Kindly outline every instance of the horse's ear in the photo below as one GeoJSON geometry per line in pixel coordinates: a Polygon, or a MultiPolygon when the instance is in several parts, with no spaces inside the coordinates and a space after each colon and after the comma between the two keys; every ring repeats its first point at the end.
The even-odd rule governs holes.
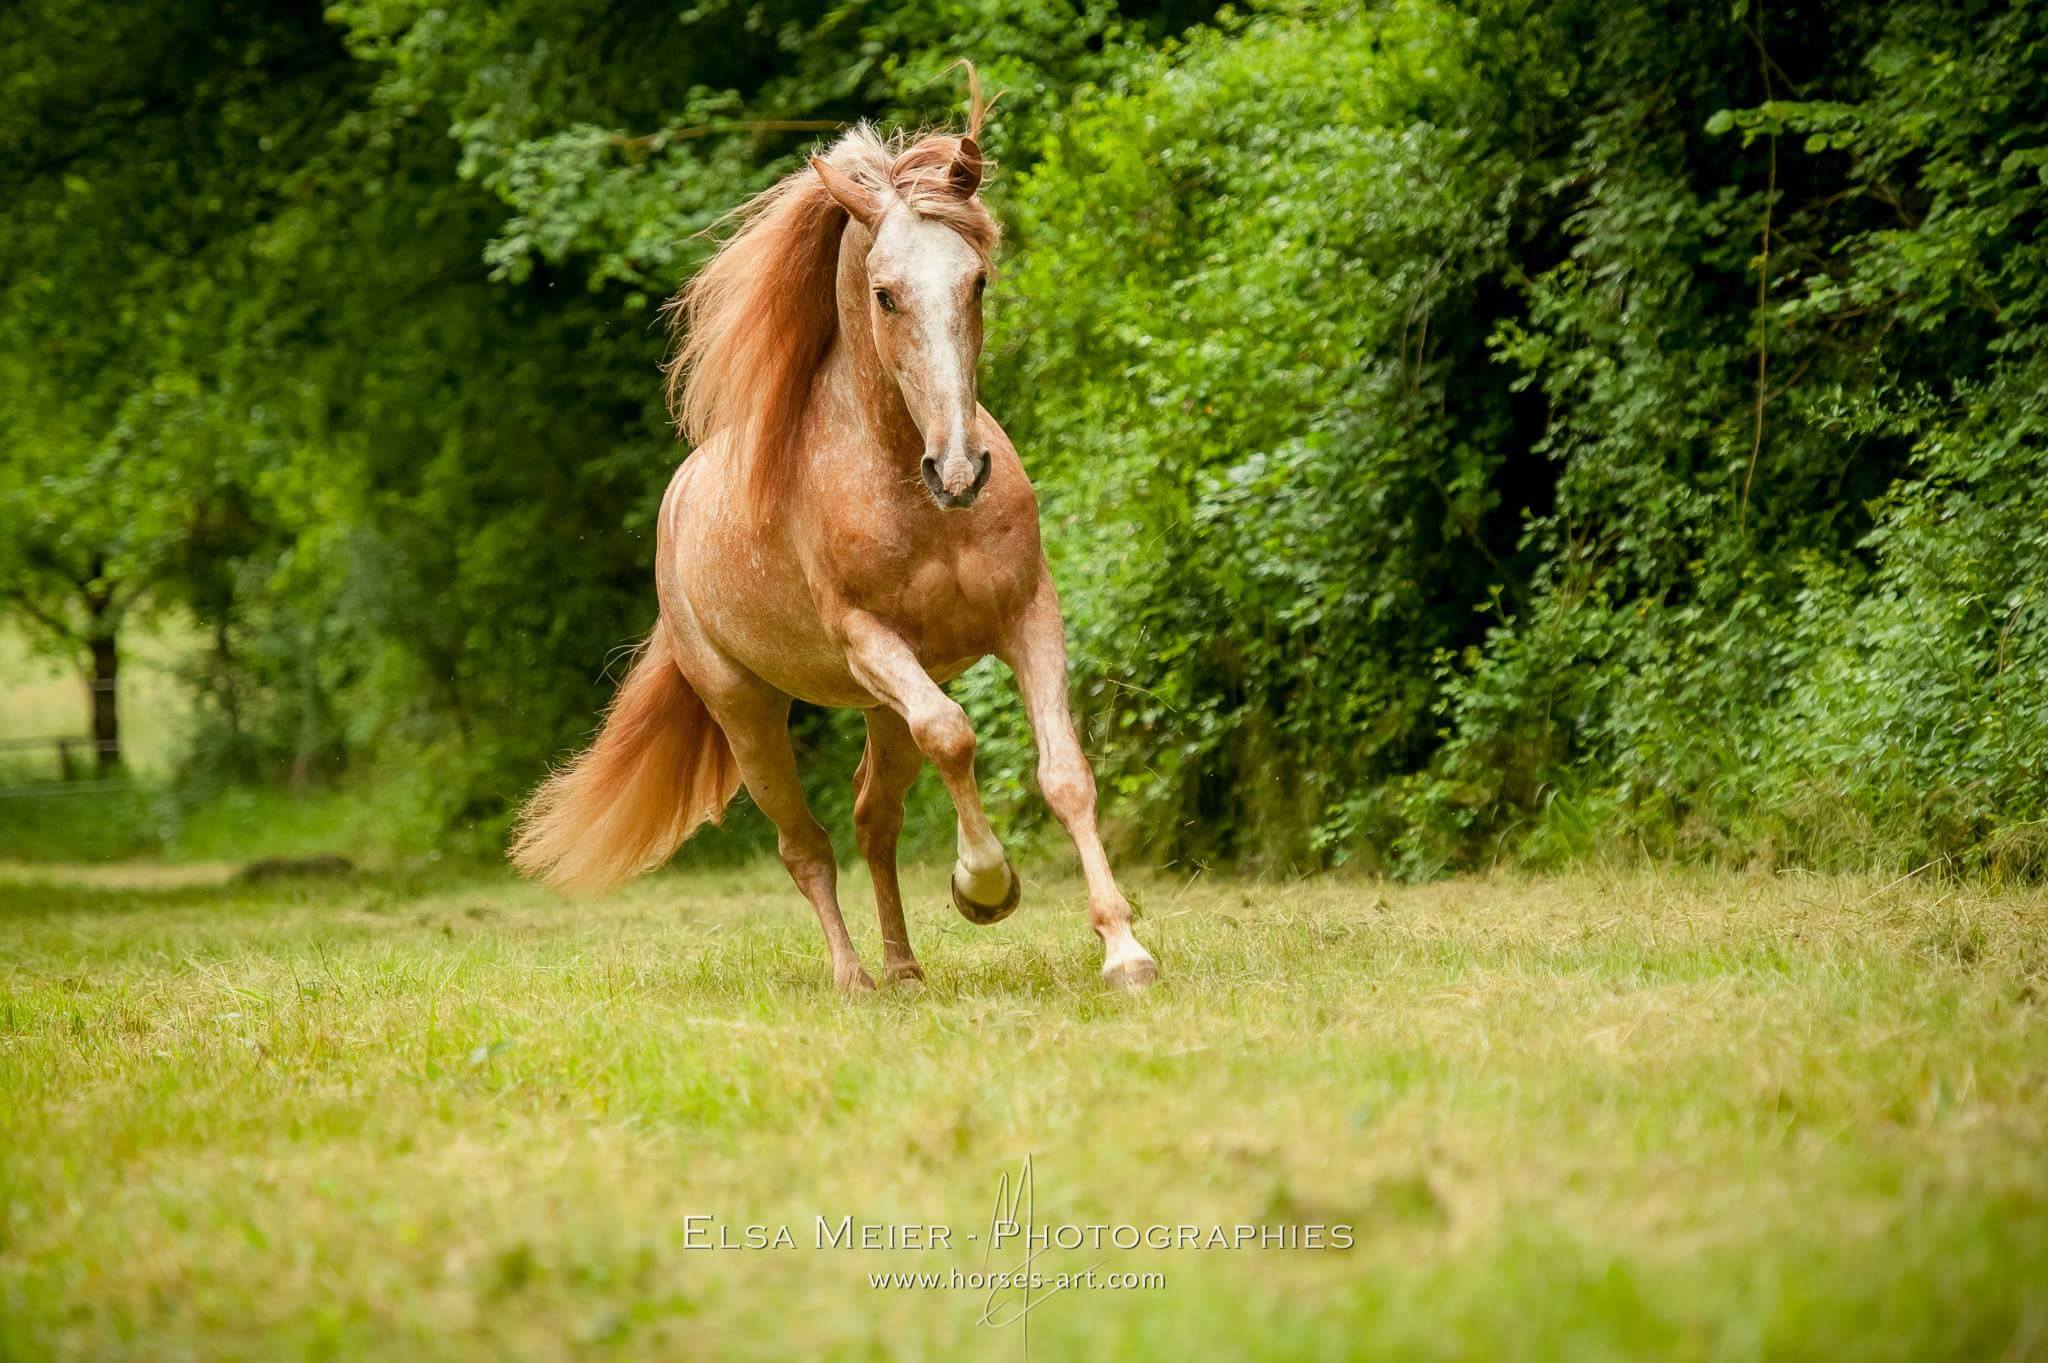
{"type": "Polygon", "coordinates": [[[958,149],[949,171],[949,185],[963,199],[972,196],[981,184],[984,166],[982,154],[975,137],[962,135],[958,140],[958,149]]]}
{"type": "Polygon", "coordinates": [[[880,205],[877,197],[856,181],[821,157],[813,155],[808,162],[835,202],[856,220],[872,229],[880,218],[880,205]]]}

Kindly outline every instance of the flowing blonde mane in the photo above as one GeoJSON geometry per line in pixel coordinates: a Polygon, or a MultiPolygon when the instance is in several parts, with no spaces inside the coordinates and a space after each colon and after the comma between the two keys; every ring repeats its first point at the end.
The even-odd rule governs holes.
{"type": "MultiPolygon", "coordinates": [[[[736,211],[739,227],[669,307],[682,341],[666,370],[669,401],[683,437],[699,450],[718,442],[718,457],[746,460],[749,503],[757,520],[770,520],[795,485],[798,438],[813,379],[836,337],[836,280],[839,246],[848,217],[813,170],[806,166],[785,178],[736,211]]],[[[986,106],[970,67],[970,109],[967,133],[880,134],[865,122],[845,133],[823,154],[826,161],[886,203],[891,195],[914,211],[954,228],[985,257],[993,256],[1000,229],[977,195],[962,196],[949,177],[966,140],[978,138],[986,106]]]]}

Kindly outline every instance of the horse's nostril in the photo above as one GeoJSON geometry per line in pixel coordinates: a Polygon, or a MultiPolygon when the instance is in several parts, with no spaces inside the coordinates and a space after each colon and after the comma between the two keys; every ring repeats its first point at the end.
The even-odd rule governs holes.
{"type": "Polygon", "coordinates": [[[922,457],[920,467],[922,481],[934,501],[944,509],[962,509],[972,506],[988,480],[991,464],[987,452],[957,450],[944,456],[929,454],[922,457]]]}

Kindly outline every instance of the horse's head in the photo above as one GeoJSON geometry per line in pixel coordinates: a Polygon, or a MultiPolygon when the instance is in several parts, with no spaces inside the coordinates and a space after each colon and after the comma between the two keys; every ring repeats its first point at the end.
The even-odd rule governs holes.
{"type": "Polygon", "coordinates": [[[984,172],[981,152],[973,135],[935,134],[916,141],[889,162],[884,176],[850,174],[828,157],[813,158],[811,165],[835,202],[867,229],[868,321],[882,365],[895,382],[924,443],[920,470],[927,490],[938,505],[952,510],[972,506],[990,476],[991,458],[977,421],[978,367],[983,341],[982,302],[995,226],[976,196],[984,172]]]}
{"type": "Polygon", "coordinates": [[[748,464],[748,504],[756,520],[772,520],[795,487],[808,401],[816,373],[838,337],[869,336],[884,374],[863,374],[888,403],[891,441],[909,444],[909,432],[893,404],[897,392],[919,437],[923,482],[941,508],[972,506],[990,476],[990,454],[980,437],[976,373],[982,342],[981,297],[1000,229],[978,196],[985,166],[977,140],[986,106],[971,66],[967,131],[883,137],[867,124],[855,125],[804,170],[786,177],[742,207],[739,228],[689,282],[671,309],[683,341],[667,368],[670,397],[682,434],[700,449],[717,441],[748,464]]]}

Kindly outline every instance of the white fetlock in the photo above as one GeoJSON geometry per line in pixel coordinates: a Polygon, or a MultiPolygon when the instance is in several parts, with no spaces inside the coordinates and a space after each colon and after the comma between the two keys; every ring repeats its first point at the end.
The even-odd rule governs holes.
{"type": "Polygon", "coordinates": [[[1102,976],[1108,986],[1126,989],[1141,989],[1159,978],[1158,964],[1126,928],[1122,934],[1107,941],[1102,976]]]}

